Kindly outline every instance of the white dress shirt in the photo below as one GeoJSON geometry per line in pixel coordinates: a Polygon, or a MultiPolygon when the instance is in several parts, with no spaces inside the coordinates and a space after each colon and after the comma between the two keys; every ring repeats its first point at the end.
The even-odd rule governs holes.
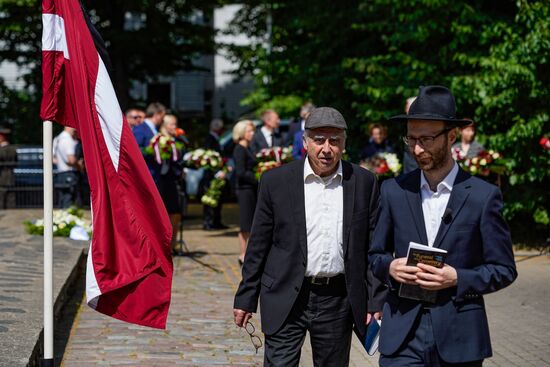
{"type": "Polygon", "coordinates": [[[443,216],[449,200],[458,171],[458,164],[455,162],[453,167],[449,173],[437,186],[437,191],[434,192],[430,190],[429,184],[425,177],[423,171],[421,174],[421,181],[420,185],[422,201],[422,209],[428,242],[427,246],[433,246],[443,216]]]}
{"type": "Polygon", "coordinates": [[[329,277],[344,273],[343,246],[343,197],[342,174],[342,163],[340,162],[337,171],[331,176],[322,178],[314,173],[306,157],[304,165],[304,185],[307,240],[307,266],[305,275],[308,277],[312,276],[329,277]]]}
{"type": "Polygon", "coordinates": [[[268,147],[272,147],[273,145],[273,132],[264,126],[262,126],[261,131],[267,141],[268,147]]]}

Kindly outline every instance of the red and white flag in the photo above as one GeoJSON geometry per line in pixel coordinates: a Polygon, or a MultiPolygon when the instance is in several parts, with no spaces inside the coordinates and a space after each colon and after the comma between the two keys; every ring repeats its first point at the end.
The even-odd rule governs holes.
{"type": "Polygon", "coordinates": [[[43,30],[42,47],[43,95],[40,118],[76,128],[80,134],[91,192],[93,235],[88,256],[86,282],[87,303],[99,312],[124,321],[156,328],[165,328],[170,301],[173,268],[170,250],[172,231],[170,221],[163,203],[131,131],[120,108],[106,67],[108,63],[103,41],[84,13],[78,0],[43,0],[43,30]]]}

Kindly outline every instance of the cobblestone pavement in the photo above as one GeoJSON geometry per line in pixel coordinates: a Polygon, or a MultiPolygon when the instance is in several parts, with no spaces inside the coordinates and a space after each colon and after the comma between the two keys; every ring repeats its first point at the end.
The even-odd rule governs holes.
{"type": "MultiPolygon", "coordinates": [[[[232,322],[232,299],[240,274],[237,263],[238,245],[236,237],[236,216],[231,216],[235,209],[230,207],[225,211],[226,223],[233,224],[228,231],[202,232],[196,216],[198,208],[190,207],[196,218],[186,225],[185,237],[192,256],[175,258],[174,267],[173,298],[166,332],[131,325],[104,316],[90,309],[83,302],[72,329],[62,366],[216,366],[261,365],[263,348],[256,354],[247,334],[234,326],[232,322]]],[[[550,366],[550,315],[547,310],[550,299],[550,258],[546,256],[533,257],[517,256],[520,278],[508,289],[486,297],[490,320],[494,352],[494,357],[486,361],[485,366],[550,366]]],[[[354,336],[350,366],[376,366],[378,358],[366,356],[354,336]]],[[[306,340],[303,349],[301,366],[312,366],[310,348],[306,340]]],[[[259,325],[258,315],[254,315],[253,323],[259,325]]]]}

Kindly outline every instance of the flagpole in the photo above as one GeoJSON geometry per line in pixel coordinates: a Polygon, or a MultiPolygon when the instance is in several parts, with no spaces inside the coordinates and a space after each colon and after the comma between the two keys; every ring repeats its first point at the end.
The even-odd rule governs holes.
{"type": "Polygon", "coordinates": [[[53,346],[53,249],[53,162],[52,135],[53,125],[52,121],[44,121],[43,128],[43,161],[44,193],[43,197],[44,207],[44,303],[43,307],[44,315],[44,327],[43,331],[44,343],[44,349],[43,358],[41,361],[41,367],[54,367],[53,346]]]}

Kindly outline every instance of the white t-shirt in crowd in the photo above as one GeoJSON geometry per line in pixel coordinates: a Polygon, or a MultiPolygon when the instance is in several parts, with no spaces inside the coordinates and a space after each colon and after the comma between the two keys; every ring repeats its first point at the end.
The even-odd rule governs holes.
{"type": "Polygon", "coordinates": [[[77,144],[77,140],[72,137],[68,132],[64,131],[54,139],[53,148],[53,153],[56,159],[56,163],[58,172],[74,171],[75,169],[68,165],[68,158],[75,155],[75,149],[77,144]]]}

